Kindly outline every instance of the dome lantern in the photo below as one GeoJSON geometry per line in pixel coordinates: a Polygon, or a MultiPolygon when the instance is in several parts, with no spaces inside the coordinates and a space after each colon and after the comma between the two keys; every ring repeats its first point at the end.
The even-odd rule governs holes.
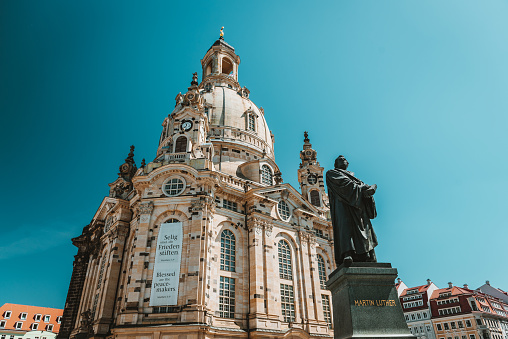
{"type": "Polygon", "coordinates": [[[240,58],[237,54],[236,56],[234,47],[233,47],[224,41],[222,28],[220,38],[213,43],[201,61],[203,73],[203,80],[206,80],[207,77],[212,76],[234,80],[234,82],[238,82],[238,67],[240,63],[240,58]]]}

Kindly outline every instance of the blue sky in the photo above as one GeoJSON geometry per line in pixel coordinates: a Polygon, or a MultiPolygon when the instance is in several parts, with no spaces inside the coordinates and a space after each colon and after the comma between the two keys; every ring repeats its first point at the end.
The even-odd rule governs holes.
{"type": "Polygon", "coordinates": [[[241,57],[239,81],[251,91],[251,99],[265,110],[265,116],[275,136],[276,159],[286,181],[298,188],[297,171],[304,133],[307,129],[321,165],[329,170],[336,156],[343,153],[350,161],[350,169],[366,182],[379,184],[376,196],[379,217],[373,221],[380,243],[377,249],[379,261],[392,263],[408,286],[423,284],[428,277],[442,288],[449,282],[477,287],[489,279],[492,285],[508,289],[507,251],[508,229],[506,221],[508,176],[507,144],[508,106],[508,3],[504,1],[431,0],[425,1],[214,2],[124,1],[0,1],[0,148],[3,164],[0,170],[2,180],[0,235],[0,305],[6,302],[63,308],[76,250],[70,242],[91,219],[133,143],[136,147],[135,160],[154,159],[163,119],[173,109],[176,93],[186,91],[194,71],[200,73],[200,59],[218,36],[219,28],[225,25],[225,38],[241,57]]]}

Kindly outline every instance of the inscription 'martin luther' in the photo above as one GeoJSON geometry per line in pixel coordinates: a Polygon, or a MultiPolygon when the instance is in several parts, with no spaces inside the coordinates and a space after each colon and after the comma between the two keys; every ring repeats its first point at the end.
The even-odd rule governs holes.
{"type": "Polygon", "coordinates": [[[386,306],[396,306],[395,300],[374,300],[367,299],[363,300],[354,300],[355,307],[356,306],[381,306],[379,307],[386,306]]]}

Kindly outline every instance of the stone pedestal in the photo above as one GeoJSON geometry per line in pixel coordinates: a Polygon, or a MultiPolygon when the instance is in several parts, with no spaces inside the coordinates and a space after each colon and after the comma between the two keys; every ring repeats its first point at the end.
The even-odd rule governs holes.
{"type": "Polygon", "coordinates": [[[394,284],[394,280],[397,276],[397,270],[388,263],[353,263],[350,267],[340,266],[331,274],[327,283],[328,288],[332,293],[334,328],[334,339],[359,338],[379,339],[398,338],[416,338],[411,334],[405,321],[403,313],[394,284]]]}

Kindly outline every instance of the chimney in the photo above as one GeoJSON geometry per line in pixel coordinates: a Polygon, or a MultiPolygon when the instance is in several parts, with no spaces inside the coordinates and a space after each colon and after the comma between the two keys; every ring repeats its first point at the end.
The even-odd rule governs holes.
{"type": "Polygon", "coordinates": [[[468,286],[468,284],[464,284],[463,286],[465,289],[469,289],[468,286]]]}
{"type": "Polygon", "coordinates": [[[448,282],[449,289],[450,288],[454,287],[453,286],[452,282],[448,282]]]}
{"type": "Polygon", "coordinates": [[[427,285],[430,285],[431,284],[431,280],[429,279],[427,279],[427,285]]]}
{"type": "Polygon", "coordinates": [[[490,286],[490,281],[488,280],[487,279],[486,284],[490,286]]]}

